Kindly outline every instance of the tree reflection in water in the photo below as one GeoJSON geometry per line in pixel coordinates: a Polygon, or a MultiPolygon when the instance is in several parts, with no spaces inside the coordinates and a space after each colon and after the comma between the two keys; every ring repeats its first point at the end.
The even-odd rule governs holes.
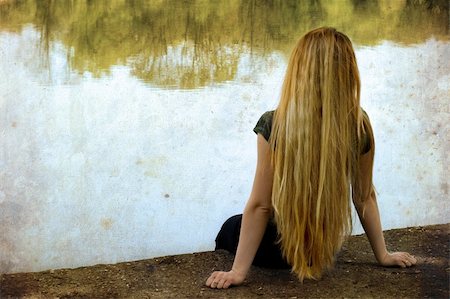
{"type": "Polygon", "coordinates": [[[170,0],[146,1],[142,0],[84,1],[25,0],[21,1],[7,1],[0,4],[0,30],[18,32],[26,25],[31,24],[40,32],[41,61],[50,72],[49,54],[52,42],[59,41],[66,47],[70,69],[82,73],[87,71],[98,77],[108,73],[114,65],[129,65],[134,75],[144,81],[161,87],[172,88],[196,88],[231,80],[236,76],[239,60],[245,55],[262,58],[274,51],[279,51],[286,55],[298,37],[312,28],[325,25],[336,27],[346,33],[359,45],[374,45],[386,39],[405,44],[418,43],[432,37],[448,40],[449,32],[449,5],[447,0],[404,0],[394,1],[384,0],[372,1],[338,0],[334,1],[322,0],[299,1],[293,0],[238,0],[220,1],[194,0],[186,1],[170,0]]]}

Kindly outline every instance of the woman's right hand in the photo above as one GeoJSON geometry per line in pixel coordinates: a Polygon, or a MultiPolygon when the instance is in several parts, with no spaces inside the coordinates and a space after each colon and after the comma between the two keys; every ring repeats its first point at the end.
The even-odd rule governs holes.
{"type": "Polygon", "coordinates": [[[378,262],[383,266],[399,266],[403,268],[408,267],[415,265],[417,261],[415,257],[406,252],[396,252],[392,253],[386,252],[385,256],[378,262]]]}
{"type": "Polygon", "coordinates": [[[245,275],[241,274],[236,271],[232,270],[228,271],[229,272],[217,271],[213,272],[207,280],[205,285],[211,288],[216,288],[218,289],[227,288],[232,285],[238,285],[242,284],[245,279],[245,275]]]}

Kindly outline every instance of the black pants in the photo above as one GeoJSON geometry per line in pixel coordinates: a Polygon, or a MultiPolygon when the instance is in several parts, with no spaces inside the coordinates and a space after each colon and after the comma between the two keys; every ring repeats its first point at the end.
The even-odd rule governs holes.
{"type": "MultiPolygon", "coordinates": [[[[281,250],[279,244],[276,243],[277,239],[277,229],[275,224],[273,221],[269,221],[267,227],[260,245],[253,261],[253,265],[270,268],[276,268],[285,269],[290,267],[282,256],[281,250]]],[[[231,217],[223,224],[216,238],[216,249],[224,249],[235,255],[237,249],[239,238],[242,219],[242,213],[231,217]]]]}

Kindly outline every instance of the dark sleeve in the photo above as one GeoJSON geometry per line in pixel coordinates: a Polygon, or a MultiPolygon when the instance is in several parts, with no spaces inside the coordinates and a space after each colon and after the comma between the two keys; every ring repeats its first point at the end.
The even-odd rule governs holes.
{"type": "Polygon", "coordinates": [[[362,110],[363,114],[364,133],[362,137],[361,144],[361,155],[365,154],[371,150],[372,146],[371,142],[372,136],[370,135],[372,131],[370,122],[369,118],[367,114],[364,110],[362,110]]]}
{"type": "Polygon", "coordinates": [[[261,116],[253,130],[256,134],[261,134],[267,140],[265,141],[269,141],[270,136],[271,132],[273,116],[274,111],[267,111],[261,116]]]}

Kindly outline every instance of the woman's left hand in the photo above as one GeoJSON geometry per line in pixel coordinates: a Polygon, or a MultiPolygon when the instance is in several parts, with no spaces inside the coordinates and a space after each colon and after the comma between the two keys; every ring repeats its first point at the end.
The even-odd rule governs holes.
{"type": "Polygon", "coordinates": [[[205,285],[211,288],[223,289],[227,288],[232,285],[238,285],[242,284],[245,278],[245,275],[243,275],[233,270],[227,271],[229,272],[217,271],[213,272],[207,280],[205,285]]]}
{"type": "Polygon", "coordinates": [[[415,265],[417,261],[415,257],[406,252],[395,252],[393,253],[386,253],[383,257],[379,262],[381,265],[386,266],[399,266],[403,268],[408,267],[415,265]]]}

